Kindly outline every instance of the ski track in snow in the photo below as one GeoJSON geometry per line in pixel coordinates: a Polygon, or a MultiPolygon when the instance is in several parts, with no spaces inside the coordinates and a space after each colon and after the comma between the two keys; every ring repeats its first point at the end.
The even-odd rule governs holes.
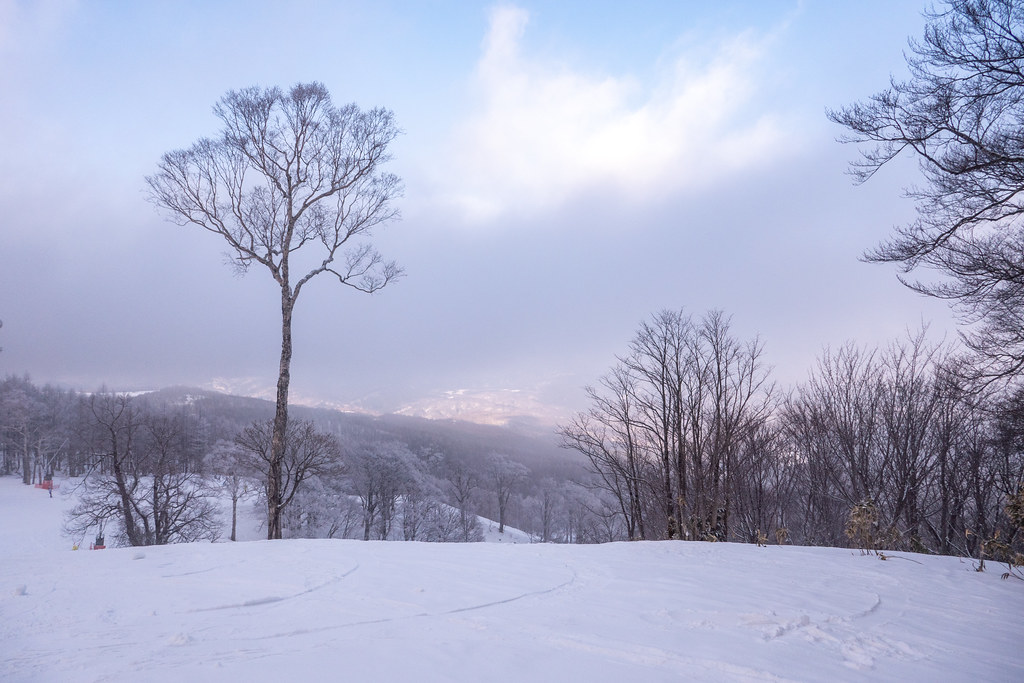
{"type": "MultiPolygon", "coordinates": [[[[426,612],[394,617],[356,621],[307,629],[302,629],[262,636],[261,639],[268,640],[356,627],[381,624],[414,619],[433,618],[469,612],[474,612],[531,598],[554,593],[565,589],[576,581],[577,573],[566,567],[572,571],[572,576],[567,580],[557,585],[544,589],[522,593],[508,598],[462,607],[434,613],[426,612]]],[[[265,602],[278,601],[271,598],[265,602]]]]}
{"type": "Polygon", "coordinates": [[[573,584],[576,580],[578,576],[576,572],[569,568],[573,576],[566,581],[550,588],[527,592],[509,598],[461,608],[453,609],[441,614],[454,614],[473,611],[477,611],[500,605],[503,605],[532,597],[551,594],[560,591],[573,584]]]}
{"type": "MultiPolygon", "coordinates": [[[[287,601],[313,593],[343,580],[358,570],[360,566],[358,563],[346,572],[326,582],[286,597],[271,596],[251,599],[240,603],[192,609],[188,612],[202,612],[235,609],[251,607],[287,601]]],[[[199,571],[176,575],[181,576],[204,573],[199,571]]]]}

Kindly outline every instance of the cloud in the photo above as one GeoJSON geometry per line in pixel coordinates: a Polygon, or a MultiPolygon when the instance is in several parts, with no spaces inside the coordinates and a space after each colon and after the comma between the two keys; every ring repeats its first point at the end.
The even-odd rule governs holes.
{"type": "Polygon", "coordinates": [[[733,173],[776,157],[787,145],[786,136],[777,118],[751,108],[758,92],[758,67],[770,40],[747,32],[714,45],[710,55],[676,54],[654,66],[647,84],[635,75],[597,75],[524,53],[523,39],[530,17],[525,10],[511,6],[493,9],[488,30],[474,76],[475,106],[456,127],[439,179],[443,201],[471,222],[486,222],[510,211],[525,212],[548,210],[585,191],[615,191],[628,201],[645,202],[679,190],[697,191],[733,173]]]}
{"type": "Polygon", "coordinates": [[[0,0],[0,58],[7,57],[10,53],[30,49],[37,49],[40,44],[45,45],[60,35],[71,15],[76,11],[78,4],[77,0],[40,0],[36,2],[22,2],[18,0],[0,0]]]}

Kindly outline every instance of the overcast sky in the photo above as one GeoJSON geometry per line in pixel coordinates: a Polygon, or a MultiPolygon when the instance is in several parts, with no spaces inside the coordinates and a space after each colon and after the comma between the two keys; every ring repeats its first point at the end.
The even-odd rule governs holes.
{"type": "Polygon", "coordinates": [[[915,214],[900,189],[917,178],[910,162],[887,170],[859,188],[843,173],[857,150],[834,142],[841,131],[826,119],[824,110],[865,98],[903,73],[907,37],[922,32],[924,2],[810,0],[769,2],[344,2],[0,2],[0,348],[0,370],[80,389],[142,389],[179,384],[228,387],[240,394],[271,390],[276,379],[280,339],[278,296],[267,272],[234,276],[218,236],[169,223],[145,200],[144,180],[164,153],[218,132],[211,107],[227,90],[319,80],[337,102],[391,108],[403,130],[389,168],[404,179],[403,218],[376,234],[379,249],[405,266],[407,277],[370,297],[321,280],[306,289],[296,308],[292,399],[346,403],[384,412],[449,391],[489,392],[518,389],[522,398],[565,410],[585,407],[582,388],[607,371],[642,321],[661,308],[724,309],[740,339],[760,334],[780,385],[801,381],[825,345],[884,342],[929,321],[934,339],[956,336],[945,307],[902,288],[891,266],[863,264],[857,257],[915,214]]]}

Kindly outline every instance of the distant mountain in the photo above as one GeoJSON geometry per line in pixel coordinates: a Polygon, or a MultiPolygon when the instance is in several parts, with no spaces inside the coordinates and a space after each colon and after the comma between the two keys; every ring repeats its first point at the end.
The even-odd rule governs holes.
{"type": "MultiPolygon", "coordinates": [[[[550,431],[555,425],[568,419],[572,411],[541,396],[542,391],[512,388],[476,390],[464,388],[431,392],[416,400],[396,404],[378,397],[368,397],[364,400],[346,402],[330,401],[291,393],[291,405],[339,410],[343,412],[373,414],[394,414],[432,419],[452,420],[502,426],[509,426],[528,431],[550,431]],[[378,408],[391,404],[384,410],[378,408]]],[[[216,379],[203,388],[217,393],[274,400],[277,390],[260,379],[216,379]]]]}
{"type": "MultiPolygon", "coordinates": [[[[534,477],[549,477],[559,480],[578,478],[583,469],[583,460],[577,453],[559,448],[554,428],[528,416],[509,420],[503,424],[488,424],[445,417],[422,417],[405,414],[373,415],[328,408],[290,405],[291,417],[314,420],[321,428],[338,433],[344,441],[345,435],[358,435],[360,439],[389,440],[401,442],[415,453],[436,452],[468,462],[480,462],[490,453],[498,452],[528,467],[534,477]]],[[[147,393],[146,400],[194,406],[211,426],[213,438],[231,439],[240,428],[255,420],[270,419],[274,413],[274,403],[266,399],[232,395],[211,390],[192,387],[171,387],[147,393]]]]}
{"type": "Polygon", "coordinates": [[[435,419],[457,420],[485,424],[516,427],[529,430],[550,430],[568,412],[563,409],[545,404],[532,392],[516,389],[508,389],[477,391],[461,389],[442,392],[411,403],[396,411],[397,414],[435,419]]]}

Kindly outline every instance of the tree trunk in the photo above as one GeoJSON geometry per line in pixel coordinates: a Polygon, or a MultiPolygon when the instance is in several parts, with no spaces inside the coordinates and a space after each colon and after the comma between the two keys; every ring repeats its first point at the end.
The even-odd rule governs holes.
{"type": "Polygon", "coordinates": [[[729,524],[732,502],[734,481],[735,475],[732,460],[732,448],[726,452],[726,469],[724,479],[724,500],[722,526],[722,541],[729,541],[729,524]]]}
{"type": "Polygon", "coordinates": [[[126,535],[130,545],[136,547],[145,545],[145,539],[140,537],[138,528],[135,519],[127,483],[119,459],[120,455],[115,447],[112,466],[116,484],[121,501],[121,507],[126,535]]]}
{"type": "Polygon", "coordinates": [[[232,520],[230,540],[235,543],[236,539],[237,515],[237,510],[238,496],[233,494],[232,499],[232,520]]]}
{"type": "Polygon", "coordinates": [[[267,503],[268,507],[267,530],[269,540],[282,539],[281,516],[282,499],[281,482],[281,464],[283,460],[288,419],[288,396],[290,380],[290,364],[292,353],[292,342],[291,329],[293,302],[290,290],[286,285],[282,285],[282,340],[279,377],[277,386],[276,409],[274,421],[267,487],[267,503]]]}
{"type": "Polygon", "coordinates": [[[667,452],[663,454],[663,493],[664,514],[666,515],[666,538],[669,540],[676,538],[674,498],[672,488],[670,463],[667,452]]]}
{"type": "Polygon", "coordinates": [[[681,408],[682,402],[682,394],[680,390],[676,395],[674,400],[676,413],[673,417],[676,467],[676,501],[677,531],[681,539],[687,539],[690,535],[688,531],[689,525],[685,513],[685,508],[687,504],[687,467],[685,446],[683,436],[681,408]]]}
{"type": "Polygon", "coordinates": [[[22,459],[22,468],[23,484],[28,485],[32,484],[31,477],[31,462],[28,437],[28,431],[26,427],[23,440],[22,459]]]}
{"type": "Polygon", "coordinates": [[[160,514],[161,504],[159,488],[160,472],[154,472],[152,489],[153,495],[152,505],[153,527],[153,544],[159,545],[163,545],[163,521],[160,514]]]}

